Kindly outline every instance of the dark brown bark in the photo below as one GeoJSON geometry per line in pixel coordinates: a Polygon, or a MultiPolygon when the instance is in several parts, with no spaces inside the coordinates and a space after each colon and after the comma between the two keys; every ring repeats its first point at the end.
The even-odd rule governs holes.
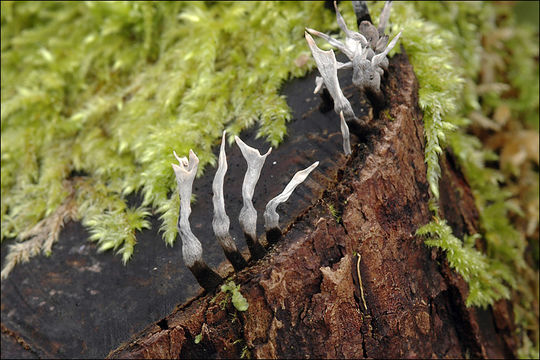
{"type": "MultiPolygon", "coordinates": [[[[418,86],[412,68],[404,54],[392,59],[385,88],[388,105],[359,137],[352,154],[315,204],[288,226],[280,240],[261,261],[231,276],[250,305],[246,312],[237,312],[226,294],[219,292],[199,297],[181,307],[159,323],[147,328],[132,340],[109,354],[112,358],[179,358],[238,357],[248,354],[258,358],[345,358],[513,357],[515,353],[511,313],[506,302],[500,302],[488,310],[465,307],[468,286],[448,265],[441,251],[427,248],[415,232],[420,226],[430,221],[432,216],[428,208],[429,195],[424,160],[424,142],[422,116],[417,99],[418,86]],[[198,334],[201,342],[194,343],[198,334]]],[[[441,181],[441,212],[459,236],[477,231],[477,213],[469,186],[450,156],[442,158],[443,177],[441,181]]]]}

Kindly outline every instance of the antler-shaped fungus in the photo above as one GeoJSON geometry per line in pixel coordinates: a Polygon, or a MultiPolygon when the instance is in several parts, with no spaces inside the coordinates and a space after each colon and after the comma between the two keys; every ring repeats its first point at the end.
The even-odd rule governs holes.
{"type": "Polygon", "coordinates": [[[381,61],[387,60],[386,56],[391,49],[395,46],[401,34],[400,31],[382,52],[373,56],[370,61],[367,57],[368,50],[364,49],[358,51],[352,61],[353,73],[352,83],[357,87],[370,90],[378,96],[382,96],[380,85],[381,77],[383,73],[383,69],[380,67],[381,61]]]}
{"type": "Polygon", "coordinates": [[[265,249],[258,241],[256,233],[257,213],[253,205],[252,201],[254,190],[259,178],[261,170],[267,157],[271,152],[272,148],[269,149],[266,154],[261,155],[258,150],[247,145],[236,135],[235,140],[241,151],[246,161],[248,166],[242,187],[243,206],[241,210],[238,218],[246,239],[246,242],[250,251],[252,258],[256,260],[262,258],[265,254],[265,249]]]}
{"type": "Polygon", "coordinates": [[[226,257],[231,263],[237,272],[247,266],[247,262],[238,250],[234,241],[229,232],[230,220],[226,213],[225,209],[223,189],[224,179],[227,169],[227,162],[225,150],[225,138],[226,132],[224,131],[222,136],[222,140],[221,144],[217,170],[214,178],[212,187],[213,191],[213,202],[214,214],[212,224],[215,236],[223,249],[226,257]]]}
{"type": "MultiPolygon", "coordinates": [[[[359,32],[349,30],[335,2],[336,20],[340,28],[345,34],[345,43],[333,38],[328,35],[306,27],[307,32],[325,39],[331,45],[337,48],[347,56],[351,62],[343,64],[339,63],[338,69],[348,68],[352,66],[356,72],[367,72],[366,78],[370,81],[358,81],[354,84],[362,88],[366,86],[375,93],[379,94],[380,81],[381,70],[386,70],[388,69],[388,60],[386,56],[394,46],[401,33],[396,36],[395,40],[388,44],[389,36],[383,34],[389,19],[391,6],[391,1],[387,1],[380,16],[379,26],[378,30],[371,22],[364,20],[359,26],[359,32]],[[360,60],[366,60],[371,62],[370,66],[364,65],[360,65],[360,60]],[[377,83],[378,80],[379,85],[367,85],[368,82],[377,83]],[[374,75],[375,71],[379,75],[374,75]],[[378,70],[378,66],[382,69],[378,70]]],[[[320,83],[317,82],[316,92],[321,88],[320,83]]],[[[357,80],[361,77],[357,74],[357,80]]]]}
{"type": "Polygon", "coordinates": [[[296,173],[282,192],[268,202],[264,213],[266,236],[267,234],[267,240],[270,244],[278,241],[281,236],[281,230],[279,227],[279,216],[276,210],[278,205],[288,200],[288,199],[297,186],[302,183],[313,170],[318,166],[319,162],[317,161],[307,168],[296,173]]]}
{"type": "Polygon", "coordinates": [[[374,56],[374,51],[369,48],[369,40],[361,33],[349,30],[337,6],[335,1],[334,4],[336,15],[336,20],[340,28],[345,34],[345,43],[333,38],[326,34],[310,28],[305,28],[308,32],[324,39],[331,45],[335,47],[347,56],[352,61],[355,55],[359,51],[359,47],[369,49],[367,54],[370,59],[373,54],[374,56]]]}
{"type": "MultiPolygon", "coordinates": [[[[335,1],[334,2],[334,6],[336,13],[336,17],[339,27],[343,30],[346,35],[346,44],[349,49],[353,51],[353,57],[358,42],[365,48],[367,48],[367,59],[371,60],[374,55],[382,52],[388,42],[388,35],[383,34],[389,19],[392,2],[391,1],[387,1],[380,15],[379,22],[379,26],[377,29],[370,21],[366,20],[361,21],[358,26],[360,32],[355,32],[348,29],[335,1]]],[[[385,56],[380,66],[385,70],[387,70],[388,64],[388,60],[385,56]]],[[[352,56],[348,58],[352,60],[352,56]]]]}
{"type": "Polygon", "coordinates": [[[340,87],[337,73],[338,65],[333,50],[325,51],[321,50],[316,44],[314,40],[308,32],[305,32],[305,36],[325,85],[334,101],[334,111],[338,114],[342,111],[347,119],[356,119],[354,112],[348,100],[344,95],[340,87]]]}
{"type": "Polygon", "coordinates": [[[202,247],[200,242],[192,232],[190,227],[189,218],[191,211],[190,200],[191,202],[192,186],[197,170],[199,159],[191,149],[189,155],[189,161],[184,157],[180,157],[173,151],[174,155],[179,162],[179,165],[171,164],[175,173],[179,191],[180,201],[180,214],[178,222],[178,228],[182,243],[182,252],[184,261],[199,283],[205,290],[210,291],[222,282],[222,278],[205,263],[202,258],[202,247]]]}

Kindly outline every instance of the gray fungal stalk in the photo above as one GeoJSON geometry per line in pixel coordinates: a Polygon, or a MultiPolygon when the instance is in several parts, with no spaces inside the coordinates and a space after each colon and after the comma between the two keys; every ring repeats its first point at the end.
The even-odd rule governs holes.
{"type": "Polygon", "coordinates": [[[270,244],[275,243],[281,238],[281,230],[279,227],[279,216],[276,210],[278,205],[288,200],[290,196],[297,186],[302,183],[313,170],[318,166],[319,162],[317,161],[307,168],[301,171],[298,171],[293,177],[282,192],[267,203],[264,214],[266,235],[267,235],[267,240],[270,244]]]}
{"type": "MultiPolygon", "coordinates": [[[[345,45],[350,49],[348,55],[349,59],[352,60],[354,55],[357,44],[359,44],[366,49],[368,59],[370,60],[374,55],[382,52],[388,42],[388,35],[383,34],[389,19],[392,2],[391,1],[387,1],[380,15],[379,26],[377,29],[370,21],[366,20],[361,21],[358,26],[359,31],[355,32],[348,29],[335,1],[334,0],[334,5],[336,13],[336,19],[339,26],[346,35],[345,45]]],[[[387,70],[388,64],[388,59],[385,57],[380,66],[385,70],[387,70]]]]}
{"type": "Polygon", "coordinates": [[[178,228],[182,243],[182,248],[183,260],[195,277],[200,285],[207,291],[211,291],[222,282],[222,278],[215,272],[203,261],[202,254],[202,247],[200,242],[191,231],[189,220],[191,212],[190,200],[191,200],[193,182],[196,175],[199,159],[191,149],[189,155],[189,160],[185,157],[179,157],[173,152],[175,157],[179,161],[179,165],[171,164],[175,173],[180,197],[180,214],[178,224],[178,228]]]}
{"type": "Polygon", "coordinates": [[[224,178],[227,171],[227,162],[225,150],[225,137],[226,133],[224,130],[221,144],[217,170],[214,178],[212,187],[213,191],[213,204],[214,212],[212,224],[214,233],[224,252],[226,257],[231,263],[237,272],[247,266],[247,262],[238,250],[234,241],[229,232],[230,222],[225,210],[223,186],[224,186],[224,178]]]}
{"type": "Polygon", "coordinates": [[[342,112],[340,112],[341,128],[342,135],[343,139],[343,147],[345,155],[349,155],[351,154],[350,135],[348,126],[344,118],[344,116],[342,112]]]}
{"type": "MultiPolygon", "coordinates": [[[[369,48],[369,40],[361,33],[349,30],[335,2],[334,3],[336,14],[336,20],[340,28],[345,34],[345,42],[333,38],[328,35],[313,29],[307,28],[306,30],[310,33],[326,40],[331,45],[335,47],[348,57],[348,59],[352,61],[355,55],[359,50],[361,48],[369,48]]],[[[370,56],[374,54],[372,50],[369,54],[370,56]]]]}
{"type": "Polygon", "coordinates": [[[247,145],[236,135],[235,140],[241,151],[247,163],[248,167],[244,179],[242,187],[243,206],[240,212],[239,219],[240,224],[245,236],[246,240],[252,259],[257,260],[264,257],[266,251],[263,246],[259,243],[256,233],[257,213],[252,202],[254,190],[259,178],[261,170],[267,157],[271,152],[272,148],[269,149],[266,154],[261,155],[258,150],[247,145]]]}
{"type": "Polygon", "coordinates": [[[352,82],[356,87],[368,90],[380,97],[382,97],[381,87],[380,89],[381,77],[384,71],[382,67],[380,66],[383,61],[388,61],[386,57],[388,53],[396,44],[401,34],[401,31],[388,45],[381,53],[372,56],[371,59],[368,59],[368,49],[363,49],[355,54],[352,62],[353,74],[352,82]]]}

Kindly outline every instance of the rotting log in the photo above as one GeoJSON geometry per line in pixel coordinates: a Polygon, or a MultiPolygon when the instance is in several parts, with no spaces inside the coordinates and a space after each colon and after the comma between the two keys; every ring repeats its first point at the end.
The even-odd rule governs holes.
{"type": "MultiPolygon", "coordinates": [[[[238,284],[250,307],[244,312],[237,312],[225,293],[218,292],[202,295],[179,307],[163,320],[148,327],[132,339],[109,354],[109,358],[200,358],[252,356],[258,358],[366,358],[491,357],[502,358],[515,356],[516,343],[513,337],[512,312],[507,302],[501,301],[486,310],[466,307],[467,286],[463,279],[449,268],[444,255],[439,250],[427,248],[414,231],[432,219],[428,206],[429,195],[424,158],[424,138],[421,112],[418,106],[418,85],[411,65],[405,54],[392,58],[384,89],[388,103],[355,139],[352,156],[341,166],[334,181],[328,184],[318,200],[285,229],[283,237],[262,260],[229,277],[238,284]]],[[[477,213],[469,186],[449,153],[441,159],[443,174],[441,181],[441,212],[458,236],[478,231],[477,213]]]]}

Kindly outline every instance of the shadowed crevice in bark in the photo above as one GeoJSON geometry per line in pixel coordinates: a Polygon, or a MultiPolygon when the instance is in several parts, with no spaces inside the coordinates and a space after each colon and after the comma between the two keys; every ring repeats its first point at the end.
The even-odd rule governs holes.
{"type": "MultiPolygon", "coordinates": [[[[497,303],[494,310],[483,311],[465,307],[467,284],[450,269],[443,254],[424,245],[423,239],[414,235],[417,228],[431,220],[428,204],[429,197],[424,160],[424,138],[421,112],[418,106],[418,84],[405,54],[392,58],[384,89],[388,106],[381,114],[390,114],[364,123],[369,130],[352,139],[353,152],[332,179],[322,179],[326,188],[315,203],[283,230],[283,236],[264,258],[226,280],[234,280],[249,303],[247,311],[238,313],[224,293],[219,292],[201,296],[178,308],[167,317],[168,330],[152,324],[130,341],[108,354],[112,358],[155,358],[188,357],[192,358],[239,357],[248,353],[255,358],[296,358],[308,356],[317,358],[366,357],[378,358],[479,357],[514,357],[515,344],[510,336],[511,322],[503,302],[497,303]],[[355,254],[362,255],[359,265],[355,254]]],[[[469,233],[477,228],[477,214],[470,190],[456,166],[452,167],[443,159],[443,178],[440,191],[451,195],[440,197],[443,215],[456,218],[451,223],[456,234],[469,233]],[[462,191],[449,191],[457,185],[462,191]]],[[[352,106],[359,106],[357,98],[352,106]]]]}

